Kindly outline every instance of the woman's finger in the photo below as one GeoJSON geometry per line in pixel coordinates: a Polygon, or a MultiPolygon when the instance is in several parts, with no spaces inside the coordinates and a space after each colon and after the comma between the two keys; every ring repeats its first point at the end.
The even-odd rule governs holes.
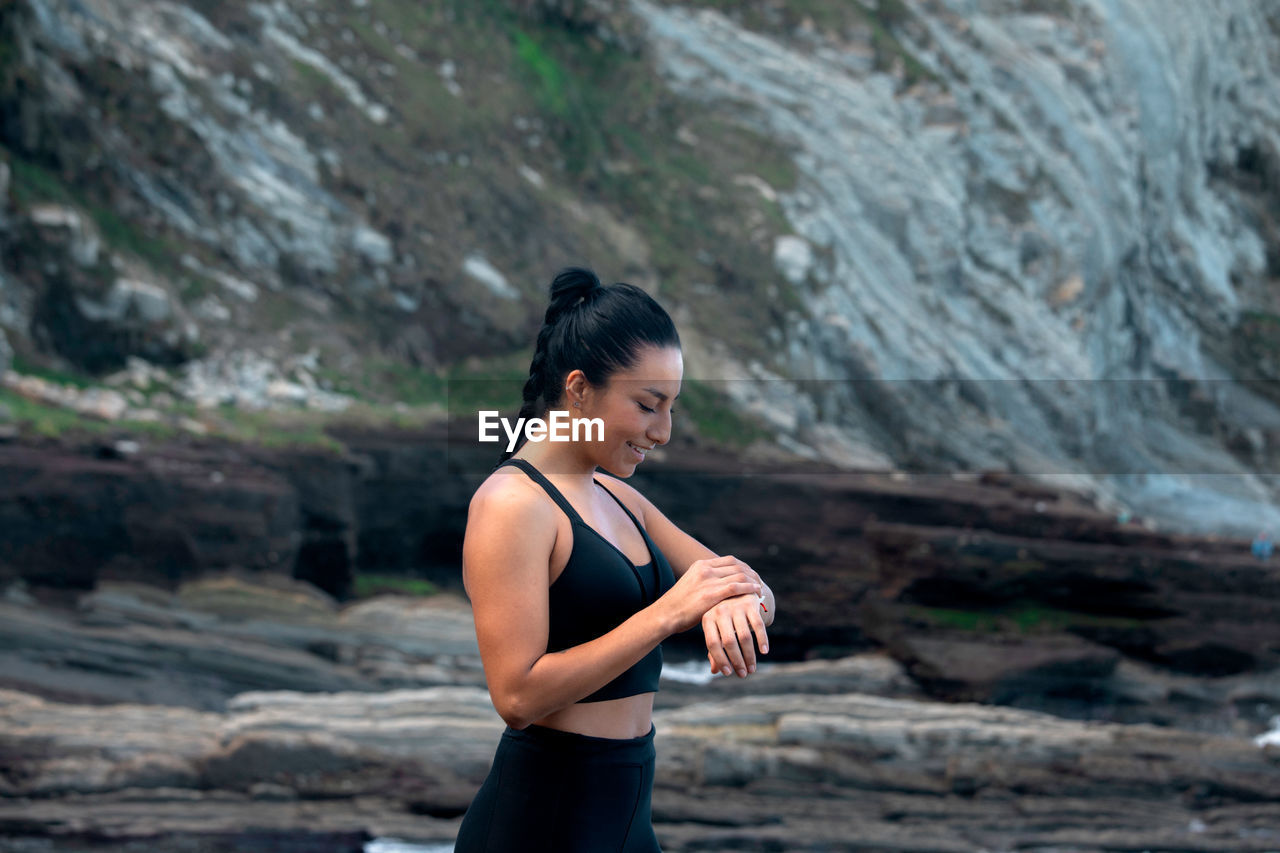
{"type": "Polygon", "coordinates": [[[722,600],[742,595],[749,595],[755,598],[758,593],[758,587],[754,582],[748,581],[728,582],[723,588],[723,592],[721,596],[722,600]]]}
{"type": "Polygon", "coordinates": [[[737,560],[736,563],[740,571],[746,574],[754,581],[758,582],[760,581],[760,577],[750,565],[741,560],[737,560]]]}
{"type": "Polygon", "coordinates": [[[709,613],[704,618],[703,628],[708,652],[712,665],[713,671],[726,675],[731,674],[732,670],[715,620],[709,613]]]}
{"type": "Polygon", "coordinates": [[[748,620],[755,635],[757,646],[762,654],[767,654],[769,650],[768,639],[765,625],[759,604],[749,610],[748,620]]]}
{"type": "Polygon", "coordinates": [[[755,646],[749,616],[750,610],[743,607],[736,607],[732,616],[738,648],[741,652],[747,674],[753,673],[756,668],[755,646]]]}
{"type": "Polygon", "coordinates": [[[743,653],[739,645],[733,619],[732,611],[721,614],[718,620],[717,625],[724,648],[732,668],[741,677],[745,677],[747,673],[746,664],[743,657],[743,653]]]}
{"type": "Polygon", "coordinates": [[[712,569],[723,570],[717,573],[722,575],[731,573],[738,568],[739,561],[734,557],[726,555],[721,557],[711,558],[703,562],[712,569]]]}

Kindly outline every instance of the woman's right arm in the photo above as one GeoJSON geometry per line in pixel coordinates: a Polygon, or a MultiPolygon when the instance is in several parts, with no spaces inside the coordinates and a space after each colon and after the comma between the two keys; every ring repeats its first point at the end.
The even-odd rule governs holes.
{"type": "Polygon", "coordinates": [[[496,480],[486,481],[471,500],[463,552],[463,580],[471,603],[487,685],[497,712],[515,730],[588,696],[641,660],[667,636],[697,624],[704,612],[724,598],[755,590],[755,585],[726,558],[705,561],[691,568],[673,589],[602,636],[559,652],[546,652],[549,633],[548,568],[556,534],[556,508],[532,491],[496,480]]]}

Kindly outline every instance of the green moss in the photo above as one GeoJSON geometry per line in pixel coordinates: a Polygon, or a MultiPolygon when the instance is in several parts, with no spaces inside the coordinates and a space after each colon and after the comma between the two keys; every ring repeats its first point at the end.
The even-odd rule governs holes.
{"type": "Polygon", "coordinates": [[[700,437],[728,447],[740,449],[769,436],[769,431],[758,422],[736,411],[727,394],[711,383],[687,378],[682,384],[680,396],[675,408],[690,422],[700,437]]]}
{"type": "Polygon", "coordinates": [[[85,374],[49,367],[32,361],[20,354],[15,353],[12,362],[12,369],[19,374],[34,376],[62,385],[80,388],[86,388],[96,385],[93,379],[85,374]]]}
{"type": "Polygon", "coordinates": [[[909,605],[906,609],[911,616],[939,627],[982,633],[1016,632],[1026,634],[1063,631],[1075,626],[1104,627],[1126,629],[1139,628],[1145,623],[1140,619],[1101,616],[1094,614],[1046,607],[1032,602],[1015,602],[1003,608],[978,611],[909,605]]]}
{"type": "Polygon", "coordinates": [[[0,388],[0,403],[9,409],[12,420],[20,426],[23,431],[42,437],[57,437],[77,431],[95,432],[95,422],[89,421],[73,411],[40,403],[17,394],[6,388],[0,388]]]}
{"type": "Polygon", "coordinates": [[[1021,560],[1011,560],[1000,563],[1001,569],[1009,571],[1020,572],[1028,572],[1041,571],[1045,569],[1045,564],[1040,561],[1025,559],[1021,560]]]}
{"type": "Polygon", "coordinates": [[[376,359],[366,365],[366,370],[374,374],[372,381],[385,390],[391,397],[392,401],[410,405],[444,405],[447,399],[446,390],[446,380],[435,372],[412,366],[384,360],[376,359]]]}
{"type": "Polygon", "coordinates": [[[1074,13],[1074,7],[1070,0],[1024,0],[1022,11],[1027,14],[1040,14],[1064,18],[1071,18],[1074,13]]]}
{"type": "Polygon", "coordinates": [[[942,627],[968,631],[992,632],[998,630],[998,622],[992,615],[970,611],[952,609],[912,606],[907,609],[912,616],[942,627]]]}
{"type": "Polygon", "coordinates": [[[512,36],[516,46],[516,54],[534,80],[533,87],[543,109],[553,115],[563,118],[569,118],[570,107],[566,93],[568,76],[563,68],[542,47],[539,42],[525,32],[514,30],[512,36]]]}
{"type": "Polygon", "coordinates": [[[904,82],[907,86],[924,79],[943,85],[943,81],[921,63],[892,31],[911,21],[913,14],[903,0],[879,0],[870,8],[857,0],[838,2],[822,0],[693,0],[695,5],[714,9],[732,18],[748,29],[772,35],[791,33],[803,22],[809,22],[819,32],[844,35],[856,28],[864,27],[869,30],[877,70],[888,71],[897,59],[903,63],[904,82]]]}
{"type": "Polygon", "coordinates": [[[375,574],[358,574],[354,580],[353,594],[355,598],[365,598],[381,594],[392,594],[418,596],[430,596],[439,593],[439,588],[429,580],[395,575],[375,574]]]}
{"type": "MultiPolygon", "coordinates": [[[[172,421],[184,416],[204,423],[212,437],[255,446],[314,449],[334,453],[345,452],[345,445],[328,434],[329,427],[357,425],[369,428],[392,427],[403,429],[416,429],[441,418],[440,411],[418,408],[404,410],[387,406],[358,404],[341,413],[302,411],[251,411],[225,405],[213,411],[199,410],[189,401],[177,401],[160,410],[166,416],[161,422],[126,420],[109,422],[83,415],[75,411],[29,399],[5,388],[0,388],[0,400],[10,411],[11,417],[26,433],[46,437],[70,436],[80,434],[126,434],[164,438],[186,435],[186,430],[172,421]]],[[[65,385],[87,386],[80,378],[48,370],[38,370],[46,378],[65,385]]],[[[146,395],[165,389],[159,386],[145,390],[146,395]]],[[[36,373],[29,368],[19,372],[36,373]]]]}
{"type": "Polygon", "coordinates": [[[1237,338],[1246,352],[1261,360],[1273,360],[1280,352],[1280,314],[1254,309],[1242,310],[1236,327],[1237,338]]]}
{"type": "Polygon", "coordinates": [[[377,430],[387,428],[394,428],[402,431],[419,430],[427,426],[438,422],[445,416],[442,408],[430,406],[424,406],[404,408],[395,406],[373,405],[357,402],[341,413],[326,416],[324,428],[327,432],[334,428],[358,427],[364,430],[377,430]]]}
{"type": "Polygon", "coordinates": [[[250,411],[223,404],[216,412],[218,422],[215,432],[225,438],[262,447],[323,450],[337,454],[345,452],[345,446],[325,432],[325,427],[330,418],[323,413],[300,412],[250,411]]]}
{"type": "Polygon", "coordinates": [[[105,243],[117,250],[134,256],[147,262],[154,268],[171,275],[181,270],[176,260],[182,255],[182,249],[176,242],[163,238],[152,236],[121,217],[107,207],[86,201],[85,206],[96,223],[105,243]]]}
{"type": "Polygon", "coordinates": [[[29,207],[33,204],[44,201],[67,202],[72,200],[71,194],[60,178],[39,165],[15,155],[0,145],[0,155],[8,162],[11,172],[11,191],[14,199],[19,207],[29,207]]]}
{"type": "Polygon", "coordinates": [[[332,391],[350,396],[369,404],[399,404],[411,406],[429,406],[444,407],[448,399],[448,379],[439,372],[396,362],[387,359],[370,356],[360,362],[355,374],[324,366],[318,367],[314,374],[332,391]]]}
{"type": "Polygon", "coordinates": [[[564,156],[567,168],[571,174],[582,176],[608,158],[616,144],[604,125],[608,111],[605,100],[609,95],[601,81],[615,74],[619,65],[627,62],[623,57],[593,52],[586,48],[581,35],[552,27],[522,27],[509,19],[505,26],[514,48],[514,78],[522,84],[554,131],[557,146],[564,156]]]}
{"type": "MultiPolygon", "coordinates": [[[[0,27],[0,87],[4,86],[8,81],[11,69],[17,64],[18,52],[14,40],[14,36],[9,27],[0,27]]],[[[0,0],[0,10],[10,11],[4,7],[13,5],[12,0],[0,0]]]]}
{"type": "Polygon", "coordinates": [[[528,378],[527,371],[514,370],[503,373],[476,374],[463,370],[452,371],[448,384],[448,409],[451,417],[473,417],[479,410],[496,410],[508,416],[519,410],[523,403],[523,387],[528,378]]]}
{"type": "MultiPolygon", "coordinates": [[[[337,51],[359,51],[392,64],[398,73],[364,78],[370,96],[395,108],[396,120],[380,128],[334,122],[335,146],[344,151],[344,182],[376,191],[380,207],[405,210],[399,225],[406,234],[421,230],[447,240],[495,229],[511,235],[520,225],[503,221],[503,211],[544,209],[563,254],[580,256],[606,274],[614,267],[612,234],[595,222],[578,223],[568,212],[581,202],[600,205],[642,237],[661,297],[686,302],[696,315],[733,318],[715,330],[748,356],[770,362],[774,354],[757,329],[779,325],[779,312],[807,310],[772,268],[773,237],[790,230],[780,206],[734,180],[741,174],[757,175],[780,193],[794,188],[797,174],[789,152],[767,137],[745,128],[735,110],[687,102],[668,90],[650,59],[604,44],[591,31],[516,10],[515,4],[493,0],[459,0],[431,5],[374,0],[362,9],[343,4],[340,24],[357,35],[349,47],[336,29],[328,34],[337,51]],[[445,58],[455,62],[462,97],[450,95],[437,69],[445,58]],[[536,199],[515,168],[523,162],[547,178],[536,199]],[[409,198],[405,172],[423,173],[432,191],[409,198]],[[696,145],[676,140],[682,126],[698,138],[696,145]],[[720,290],[714,297],[693,286],[702,282],[720,290]],[[416,59],[400,53],[399,45],[411,47],[416,59]],[[472,165],[456,162],[464,151],[472,165]]],[[[518,278],[531,273],[521,265],[544,262],[512,240],[489,238],[500,247],[494,260],[518,278]]],[[[356,390],[371,399],[383,394],[377,372],[367,379],[330,380],[338,390],[356,390]]],[[[435,400],[438,385],[412,388],[413,377],[404,377],[409,386],[387,392],[408,400],[435,400]]],[[[505,395],[490,395],[488,402],[498,404],[505,395]]]]}
{"type": "Polygon", "coordinates": [[[87,213],[95,224],[104,242],[113,249],[133,256],[173,277],[186,277],[177,260],[184,250],[177,242],[165,238],[153,236],[119,216],[109,207],[99,203],[84,192],[69,186],[62,177],[34,162],[16,155],[0,146],[0,154],[8,160],[12,175],[12,193],[19,207],[29,207],[35,203],[52,202],[74,206],[87,213]]]}
{"type": "Polygon", "coordinates": [[[294,58],[291,63],[296,83],[306,92],[316,93],[328,90],[337,93],[332,81],[328,76],[312,65],[294,58]]]}
{"type": "Polygon", "coordinates": [[[1280,328],[1280,314],[1273,313],[1254,309],[1248,309],[1240,311],[1240,322],[1252,322],[1262,326],[1269,326],[1275,328],[1280,328]]]}
{"type": "Polygon", "coordinates": [[[69,437],[81,435],[128,434],[149,436],[155,438],[169,438],[182,432],[179,428],[162,422],[124,420],[109,422],[86,416],[73,410],[47,404],[24,397],[6,388],[0,388],[0,403],[8,407],[13,421],[18,424],[23,433],[46,438],[69,437]]]}
{"type": "Polygon", "coordinates": [[[759,176],[780,193],[792,189],[798,177],[789,153],[775,142],[745,128],[738,114],[681,100],[666,89],[649,59],[598,45],[581,32],[550,26],[534,29],[527,25],[513,39],[518,48],[516,78],[526,85],[529,100],[539,105],[557,149],[563,154],[565,170],[577,195],[598,201],[640,232],[650,250],[650,261],[661,282],[661,294],[686,303],[697,314],[732,319],[717,325],[716,332],[749,356],[768,361],[774,357],[757,330],[778,325],[778,311],[805,310],[802,300],[788,298],[788,287],[772,269],[772,237],[790,230],[778,205],[734,180],[745,173],[759,176]],[[683,127],[686,141],[676,139],[683,127]]]}

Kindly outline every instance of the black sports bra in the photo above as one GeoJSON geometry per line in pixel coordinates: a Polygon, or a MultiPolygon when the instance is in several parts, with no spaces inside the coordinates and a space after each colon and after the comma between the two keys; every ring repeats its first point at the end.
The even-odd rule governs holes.
{"type": "MultiPolygon", "coordinates": [[[[631,512],[613,493],[606,489],[641,532],[652,558],[650,562],[642,566],[633,565],[619,549],[584,522],[568,501],[531,463],[513,457],[496,466],[514,464],[541,486],[569,517],[574,530],[572,550],[563,571],[549,587],[549,631],[547,651],[554,652],[584,643],[603,635],[658,598],[675,584],[673,572],[666,559],[631,512]]],[[[662,647],[658,645],[636,664],[580,702],[594,702],[657,691],[663,659],[662,647]]]]}

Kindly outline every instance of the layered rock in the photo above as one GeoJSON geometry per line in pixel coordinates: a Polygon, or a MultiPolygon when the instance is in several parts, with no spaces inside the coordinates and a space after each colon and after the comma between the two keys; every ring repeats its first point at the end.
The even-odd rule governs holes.
{"type": "Polygon", "coordinates": [[[427,598],[377,597],[342,608],[311,585],[277,577],[224,574],[187,582],[173,592],[136,583],[106,582],[75,600],[74,607],[42,606],[31,596],[12,588],[6,601],[0,601],[0,637],[0,684],[66,701],[97,704],[131,702],[222,711],[231,697],[246,690],[274,687],[303,691],[380,690],[405,686],[484,685],[470,608],[450,594],[427,598]]]}
{"type": "Polygon", "coordinates": [[[1223,2],[1173,10],[1158,0],[972,3],[967,0],[834,6],[819,11],[787,3],[664,3],[634,0],[663,75],[678,91],[790,145],[801,177],[796,188],[777,197],[796,233],[775,253],[781,270],[795,282],[806,310],[789,315],[785,329],[771,329],[777,359],[742,369],[725,356],[710,371],[734,397],[825,459],[876,460],[937,473],[1001,467],[1043,477],[1069,475],[1141,512],[1206,532],[1252,533],[1280,522],[1275,506],[1280,423],[1276,378],[1260,355],[1275,350],[1276,217],[1280,155],[1280,113],[1271,94],[1280,75],[1273,4],[1223,2]]]}
{"type": "MultiPolygon", "coordinates": [[[[746,561],[771,584],[782,614],[770,631],[771,662],[885,652],[906,669],[893,693],[1014,705],[1078,718],[1160,723],[1223,732],[1254,732],[1279,710],[1276,565],[1250,557],[1246,541],[1171,533],[1112,517],[1079,496],[1006,475],[967,480],[754,465],[687,446],[633,479],[638,488],[696,538],[746,561]]],[[[166,700],[189,688],[197,707],[212,707],[235,691],[277,682],[311,690],[478,683],[469,613],[456,613],[447,620],[450,652],[430,651],[444,635],[420,636],[414,615],[388,607],[379,639],[345,621],[361,611],[328,599],[324,611],[255,613],[253,585],[225,593],[229,629],[191,609],[190,582],[231,569],[248,581],[297,578],[340,598],[362,571],[427,577],[457,597],[440,598],[464,609],[459,564],[467,501],[489,461],[420,435],[347,432],[343,454],[249,451],[231,445],[106,447],[0,446],[0,570],[47,596],[62,588],[88,590],[77,615],[16,612],[5,630],[25,658],[10,684],[83,701],[166,700]],[[193,650],[193,686],[180,688],[150,675],[147,657],[135,657],[155,631],[168,631],[166,645],[193,650]],[[90,658],[127,678],[66,678],[62,668],[90,658]],[[294,657],[286,662],[259,644],[199,650],[226,631],[239,642],[283,643],[294,657]],[[157,583],[168,590],[140,593],[120,581],[157,583]],[[148,625],[144,631],[128,627],[132,613],[148,625]],[[48,637],[64,640],[65,651],[53,653],[48,637]],[[274,661],[266,669],[252,660],[258,653],[274,661]]],[[[672,662],[704,657],[705,638],[697,628],[666,642],[672,662]]],[[[292,600],[263,592],[261,601],[292,600]]]]}
{"type": "MultiPolygon", "coordinates": [[[[692,469],[678,462],[635,476],[637,486],[693,535],[747,561],[771,584],[783,615],[770,631],[772,652],[785,658],[883,650],[906,667],[918,687],[939,698],[1009,704],[1076,717],[1154,722],[1221,731],[1264,724],[1279,709],[1276,616],[1280,565],[1252,557],[1247,541],[1152,530],[1148,519],[1120,521],[1075,495],[1020,478],[995,474],[972,480],[904,475],[811,473],[763,474],[771,466],[716,465],[706,456],[692,469]]],[[[673,639],[673,645],[694,652],[702,639],[696,631],[673,639]]]]}
{"type": "MultiPolygon", "coordinates": [[[[701,703],[655,714],[658,760],[653,820],[664,849],[898,849],[964,850],[1057,845],[1082,850],[1141,849],[1259,850],[1274,844],[1280,797],[1280,756],[1247,740],[1139,726],[1072,722],[1024,711],[969,705],[941,705],[855,694],[821,696],[797,694],[701,703]]],[[[101,708],[54,703],[12,691],[0,691],[1,754],[6,767],[0,799],[0,832],[12,839],[45,835],[65,844],[91,838],[120,850],[143,838],[181,840],[185,849],[206,850],[275,833],[306,841],[384,835],[447,843],[486,771],[502,727],[483,689],[462,687],[366,694],[247,693],[237,697],[224,714],[132,705],[101,708]]]]}
{"type": "Polygon", "coordinates": [[[350,439],[350,452],[253,448],[220,441],[196,444],[125,441],[17,443],[0,448],[0,577],[17,575],[34,584],[91,588],[99,577],[172,585],[205,572],[231,569],[278,572],[310,582],[336,596],[348,596],[358,566],[367,571],[413,572],[433,568],[455,585],[465,507],[475,483],[447,475],[448,458],[441,427],[434,436],[394,432],[350,439]]]}
{"type": "Polygon", "coordinates": [[[205,570],[233,568],[290,570],[301,542],[298,495],[285,478],[250,462],[238,454],[175,449],[162,455],[79,452],[16,445],[0,447],[0,529],[0,570],[36,583],[91,588],[100,576],[165,583],[205,570]]]}
{"type": "MultiPolygon", "coordinates": [[[[322,384],[357,392],[363,358],[431,368],[525,347],[545,293],[535,286],[565,253],[617,258],[625,277],[658,285],[653,234],[683,261],[663,296],[686,330],[689,365],[767,422],[786,447],[840,463],[945,472],[1002,466],[1037,475],[1069,474],[1142,513],[1206,529],[1251,533],[1280,519],[1270,507],[1277,459],[1275,245],[1277,150],[1275,11],[1267,2],[1211,4],[1211,12],[1166,14],[1156,0],[1043,3],[898,2],[812,9],[806,4],[519,0],[537,37],[519,47],[540,111],[499,98],[476,110],[466,96],[518,75],[480,61],[450,11],[400,4],[323,10],[295,4],[22,0],[1,23],[0,132],[24,199],[0,206],[0,333],[30,352],[90,371],[108,371],[140,356],[183,373],[175,389],[198,405],[344,407],[350,400],[322,384]],[[716,186],[676,170],[663,180],[683,195],[723,199],[716,213],[741,219],[698,238],[725,251],[671,239],[666,197],[646,230],[562,172],[581,135],[556,127],[568,106],[542,41],[568,40],[576,57],[627,55],[633,72],[658,74],[697,110],[792,152],[798,185],[762,167],[731,176],[692,129],[651,122],[670,102],[644,108],[642,148],[683,150],[715,172],[716,186]],[[725,259],[772,256],[777,269],[744,269],[725,259]],[[478,133],[466,122],[489,109],[500,116],[478,133]]],[[[643,155],[608,154],[598,173],[618,178],[647,171],[643,155]]]]}

